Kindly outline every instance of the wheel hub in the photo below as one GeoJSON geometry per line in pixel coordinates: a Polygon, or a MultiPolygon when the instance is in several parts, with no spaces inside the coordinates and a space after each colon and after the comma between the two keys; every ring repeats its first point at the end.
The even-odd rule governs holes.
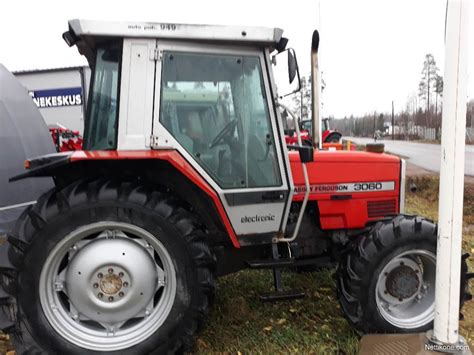
{"type": "Polygon", "coordinates": [[[401,299],[405,299],[410,297],[414,295],[418,290],[420,285],[420,281],[418,275],[416,271],[410,267],[406,265],[400,265],[391,271],[388,275],[386,281],[386,287],[389,294],[396,298],[401,299]]]}
{"type": "Polygon", "coordinates": [[[71,307],[76,311],[79,318],[84,317],[101,323],[116,324],[137,316],[144,315],[147,307],[152,300],[158,283],[157,272],[153,259],[145,246],[129,238],[116,237],[112,239],[102,238],[89,242],[85,246],[79,247],[72,257],[65,277],[67,293],[71,303],[71,307]]]}
{"type": "Polygon", "coordinates": [[[427,324],[434,318],[434,291],[436,264],[436,257],[433,252],[423,249],[411,249],[393,257],[383,268],[378,276],[376,286],[376,301],[378,310],[383,318],[391,324],[402,329],[414,329],[427,324]]]}
{"type": "Polygon", "coordinates": [[[112,295],[118,293],[122,288],[123,284],[121,278],[116,274],[109,274],[105,275],[100,282],[100,290],[104,293],[110,295],[112,295]]]}

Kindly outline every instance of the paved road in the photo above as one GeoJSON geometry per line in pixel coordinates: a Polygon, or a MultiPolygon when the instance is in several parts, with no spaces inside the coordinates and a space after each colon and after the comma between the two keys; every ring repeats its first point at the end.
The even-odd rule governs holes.
{"type": "MultiPolygon", "coordinates": [[[[439,172],[440,168],[440,154],[441,149],[439,144],[430,144],[405,141],[377,140],[385,144],[385,150],[387,151],[407,158],[410,162],[423,168],[432,171],[439,172]]],[[[466,145],[465,154],[465,175],[474,176],[474,145],[466,145]]],[[[350,137],[345,137],[345,139],[349,139],[359,144],[364,144],[369,142],[373,142],[373,139],[368,138],[350,137]]]]}

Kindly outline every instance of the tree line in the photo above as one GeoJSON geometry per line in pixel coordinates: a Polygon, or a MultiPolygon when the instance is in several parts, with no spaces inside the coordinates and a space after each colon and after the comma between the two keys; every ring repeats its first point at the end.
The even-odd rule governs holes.
{"type": "MultiPolygon", "coordinates": [[[[427,137],[426,132],[430,133],[430,139],[439,139],[441,135],[442,107],[442,102],[444,82],[434,56],[428,52],[423,61],[420,79],[417,90],[408,96],[403,110],[393,113],[394,124],[392,127],[392,112],[370,112],[360,116],[340,117],[329,117],[331,126],[339,131],[344,135],[372,137],[376,134],[380,136],[393,134],[395,139],[422,139],[427,137]]],[[[293,104],[298,115],[304,118],[310,119],[311,97],[311,91],[310,79],[302,78],[302,91],[296,94],[293,99],[293,104]]],[[[468,103],[466,126],[474,128],[474,99],[468,103]]],[[[469,135],[474,135],[473,128],[468,129],[468,139],[474,140],[469,135]]],[[[323,83],[323,91],[326,84],[323,83]]]]}

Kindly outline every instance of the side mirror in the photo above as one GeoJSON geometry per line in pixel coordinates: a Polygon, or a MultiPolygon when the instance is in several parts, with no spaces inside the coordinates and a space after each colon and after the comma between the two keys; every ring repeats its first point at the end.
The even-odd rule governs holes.
{"type": "Polygon", "coordinates": [[[289,79],[289,83],[292,84],[295,78],[298,71],[298,67],[295,54],[293,49],[288,49],[288,69],[289,79]]]}
{"type": "Polygon", "coordinates": [[[278,96],[283,97],[288,96],[300,91],[301,87],[301,83],[299,70],[295,52],[292,48],[288,48],[272,57],[272,62],[275,66],[274,73],[275,80],[278,90],[278,96]]]}

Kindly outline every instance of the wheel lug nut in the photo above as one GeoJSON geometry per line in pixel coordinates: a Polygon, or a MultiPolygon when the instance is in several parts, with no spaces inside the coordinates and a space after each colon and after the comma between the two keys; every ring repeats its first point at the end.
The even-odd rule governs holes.
{"type": "Polygon", "coordinates": [[[114,299],[111,295],[108,299],[111,303],[114,299]]]}
{"type": "Polygon", "coordinates": [[[119,274],[119,277],[123,277],[124,275],[123,271],[122,273],[121,271],[119,274]]]}
{"type": "Polygon", "coordinates": [[[99,293],[98,296],[99,299],[103,298],[103,293],[99,293]]]}
{"type": "Polygon", "coordinates": [[[404,264],[403,260],[402,262],[401,260],[400,265],[403,266],[404,264]]]}
{"type": "Polygon", "coordinates": [[[122,293],[121,291],[119,294],[119,297],[123,297],[124,295],[123,291],[122,293]]]}
{"type": "Polygon", "coordinates": [[[99,278],[99,279],[103,277],[103,274],[102,273],[98,273],[97,277],[99,278]]]}
{"type": "Polygon", "coordinates": [[[123,287],[128,287],[128,282],[124,282],[123,285],[123,287]]]}
{"type": "Polygon", "coordinates": [[[108,271],[108,273],[112,274],[113,273],[113,269],[111,268],[109,268],[108,271]]]}
{"type": "Polygon", "coordinates": [[[94,283],[93,286],[94,288],[98,288],[99,287],[98,283],[94,283]]]}

